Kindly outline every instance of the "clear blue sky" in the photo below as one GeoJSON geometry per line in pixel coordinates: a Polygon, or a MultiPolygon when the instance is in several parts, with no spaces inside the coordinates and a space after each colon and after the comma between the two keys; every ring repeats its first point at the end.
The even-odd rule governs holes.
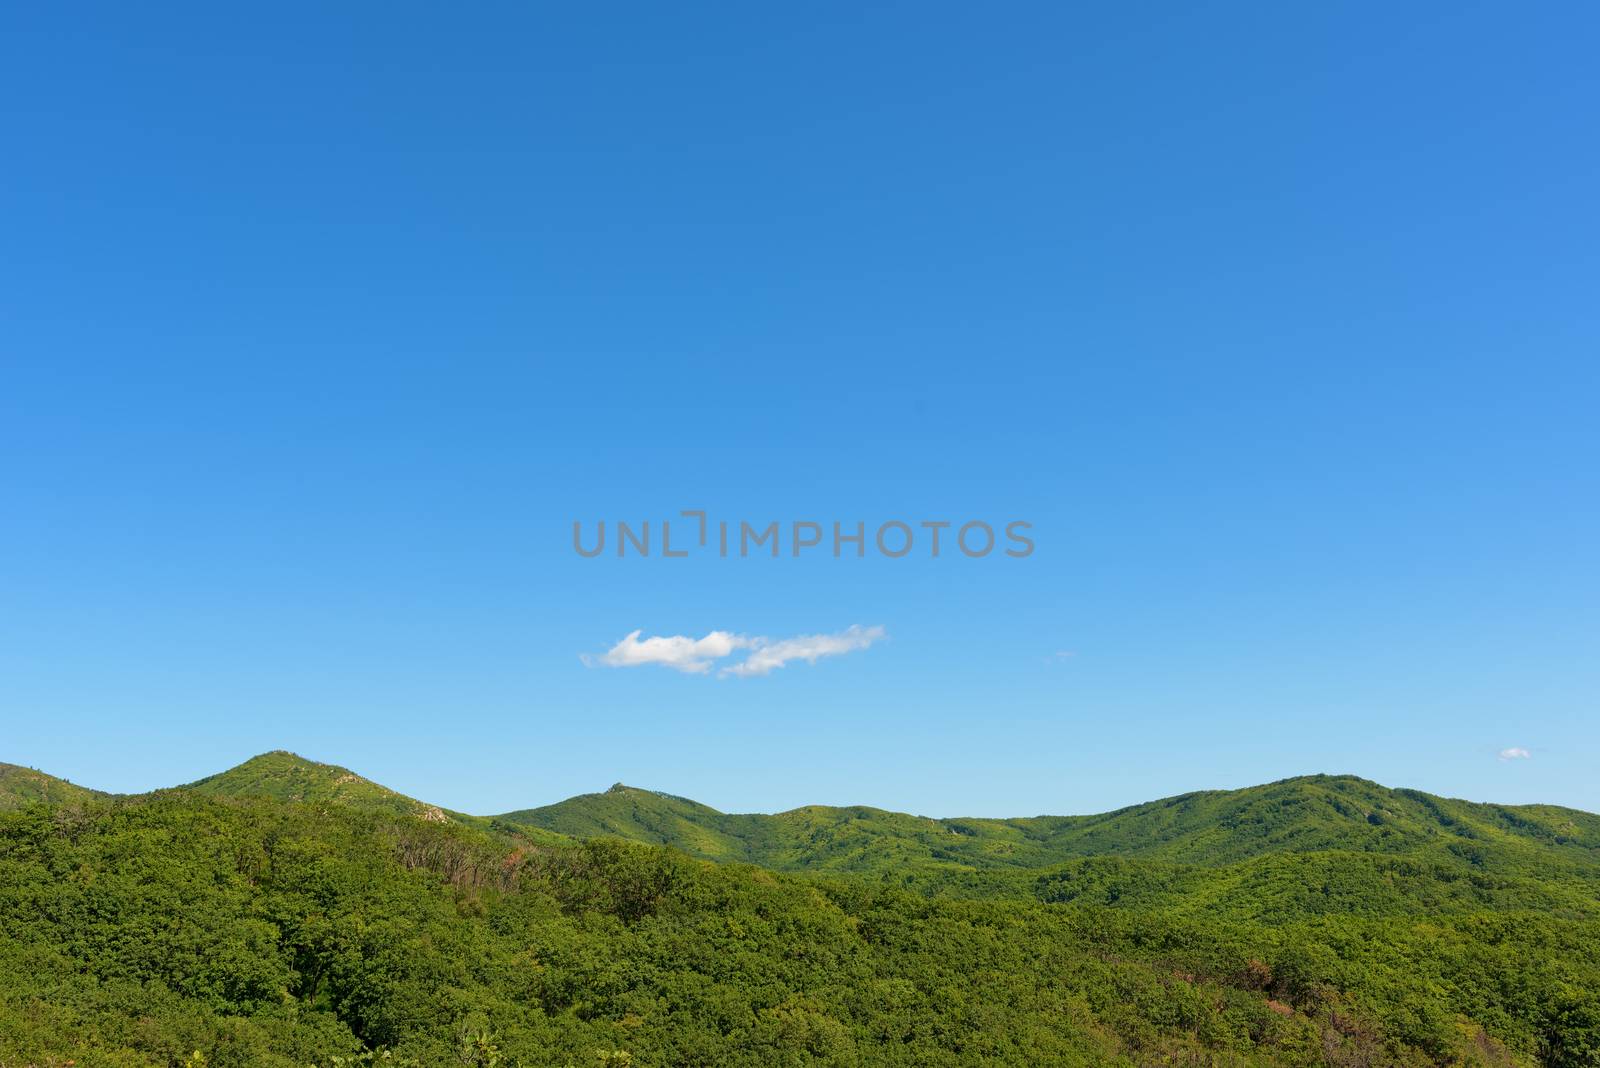
{"type": "Polygon", "coordinates": [[[853,801],[940,815],[1095,811],[1183,791],[1327,770],[1474,798],[1600,807],[1600,138],[1600,16],[1591,4],[1191,5],[484,5],[12,6],[0,33],[0,757],[116,791],[186,782],[273,747],[347,765],[403,791],[474,812],[504,811],[626,781],[745,811],[853,801]],[[1038,548],[1030,558],[580,559],[570,547],[573,520],[659,520],[691,507],[736,520],[1028,519],[1038,548]],[[853,625],[886,629],[872,647],[750,677],[586,663],[627,636],[831,635],[853,625]]]}

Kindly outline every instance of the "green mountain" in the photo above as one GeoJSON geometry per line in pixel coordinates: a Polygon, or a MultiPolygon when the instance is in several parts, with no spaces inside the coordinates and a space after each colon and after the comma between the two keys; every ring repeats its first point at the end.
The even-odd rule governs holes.
{"type": "Polygon", "coordinates": [[[0,769],[0,1064],[298,1068],[346,1065],[652,1066],[1100,1065],[1600,1065],[1600,818],[1568,809],[1459,802],[1346,777],[1310,776],[1242,790],[1195,793],[1095,816],[936,820],[866,808],[809,807],[775,815],[729,815],[676,796],[623,787],[493,819],[452,814],[331,766],[279,751],[182,788],[129,797],[103,796],[21,768],[0,769]]]}
{"type": "Polygon", "coordinates": [[[0,811],[16,809],[35,803],[55,804],[86,801],[104,795],[34,769],[0,762],[0,811]]]}
{"type": "Polygon", "coordinates": [[[196,793],[224,797],[259,797],[323,805],[333,805],[412,816],[436,822],[483,823],[480,818],[449,811],[406,796],[362,777],[343,767],[315,762],[286,751],[279,750],[259,755],[227,770],[178,788],[196,793]]]}
{"type": "Polygon", "coordinates": [[[1047,816],[1012,819],[931,819],[865,807],[810,806],[774,815],[730,815],[680,797],[624,786],[498,817],[501,821],[584,837],[603,835],[670,846],[704,859],[745,861],[780,870],[946,872],[1044,868],[1076,858],[1111,855],[1220,866],[1270,854],[1338,851],[1389,854],[1430,853],[1480,861],[1488,856],[1600,864],[1600,816],[1551,806],[1501,806],[1446,799],[1411,790],[1394,790],[1352,776],[1308,776],[1245,789],[1192,793],[1093,816],[1047,816]]]}

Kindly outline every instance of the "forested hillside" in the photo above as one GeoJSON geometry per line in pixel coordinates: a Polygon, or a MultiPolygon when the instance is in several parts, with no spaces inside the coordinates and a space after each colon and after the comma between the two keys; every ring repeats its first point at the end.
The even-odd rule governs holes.
{"type": "Polygon", "coordinates": [[[97,792],[30,768],[0,762],[0,811],[18,808],[38,802],[54,803],[85,800],[97,796],[97,792]]]}
{"type": "Polygon", "coordinates": [[[119,799],[78,792],[23,796],[7,777],[0,821],[0,1066],[291,1066],[375,1063],[423,1065],[914,1065],[1387,1064],[1600,1065],[1600,870],[1593,858],[1595,817],[1563,810],[1466,805],[1347,779],[1292,780],[1251,791],[1193,795],[1097,817],[945,822],[858,809],[809,809],[774,817],[725,816],[681,799],[626,789],[498,819],[456,818],[333,767],[272,753],[193,787],[119,799]],[[675,849],[611,838],[623,816],[674,836],[675,849]],[[735,845],[794,873],[688,857],[735,845]]]}
{"type": "Polygon", "coordinates": [[[260,755],[225,771],[187,785],[180,789],[216,796],[239,797],[249,796],[328,805],[338,805],[410,815],[437,821],[478,822],[477,818],[445,810],[404,795],[366,779],[343,767],[311,761],[284,750],[260,755]]]}
{"type": "Polygon", "coordinates": [[[685,799],[622,785],[541,808],[509,813],[498,819],[584,837],[607,835],[674,847],[707,859],[747,861],[783,870],[906,871],[928,868],[990,869],[1035,868],[1075,857],[1114,854],[1202,864],[1229,863],[1267,854],[1344,850],[1397,854],[1434,850],[1468,857],[1600,863],[1600,816],[1548,806],[1497,806],[1446,799],[1410,790],[1392,790],[1352,776],[1309,776],[1241,790],[1193,793],[1094,816],[1045,816],[1015,819],[928,819],[866,807],[810,806],[775,815],[728,815],[685,799]]]}

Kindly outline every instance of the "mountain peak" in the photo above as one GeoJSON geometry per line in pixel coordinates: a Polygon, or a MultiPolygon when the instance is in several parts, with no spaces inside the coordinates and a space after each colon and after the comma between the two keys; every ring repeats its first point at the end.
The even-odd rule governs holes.
{"type": "Polygon", "coordinates": [[[275,749],[250,757],[230,770],[247,767],[299,767],[309,769],[325,769],[341,772],[348,772],[345,768],[335,765],[316,761],[289,750],[275,749]]]}
{"type": "Polygon", "coordinates": [[[183,789],[214,796],[235,797],[265,797],[278,800],[319,804],[332,804],[373,811],[384,811],[438,821],[476,822],[473,818],[451,813],[402,794],[337,765],[318,762],[286,750],[273,750],[250,758],[230,769],[187,785],[183,789]]]}

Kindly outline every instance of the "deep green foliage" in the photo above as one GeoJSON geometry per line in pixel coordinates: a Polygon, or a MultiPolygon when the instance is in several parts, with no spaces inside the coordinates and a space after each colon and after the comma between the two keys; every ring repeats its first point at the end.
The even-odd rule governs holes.
{"type": "MultiPolygon", "coordinates": [[[[893,860],[871,865],[872,850],[849,837],[851,863],[787,874],[599,836],[578,843],[517,830],[511,822],[440,820],[375,790],[328,796],[291,762],[289,787],[255,769],[229,789],[179,790],[126,799],[82,797],[0,813],[0,1066],[581,1065],[786,1065],[1507,1064],[1600,1065],[1600,875],[1591,860],[1593,817],[1556,810],[1506,810],[1384,791],[1377,809],[1360,780],[1302,780],[1235,795],[1201,795],[1080,821],[924,821],[882,812],[848,817],[883,827],[979,823],[974,836],[1091,844],[1100,855],[981,865],[930,858],[914,835],[869,834],[893,860]],[[1334,803],[1351,805],[1360,822],[1320,820],[1334,803]],[[1123,851],[1101,848],[1115,827],[1129,839],[1123,851]]],[[[606,828],[569,824],[559,829],[581,837],[606,828]]]]}

